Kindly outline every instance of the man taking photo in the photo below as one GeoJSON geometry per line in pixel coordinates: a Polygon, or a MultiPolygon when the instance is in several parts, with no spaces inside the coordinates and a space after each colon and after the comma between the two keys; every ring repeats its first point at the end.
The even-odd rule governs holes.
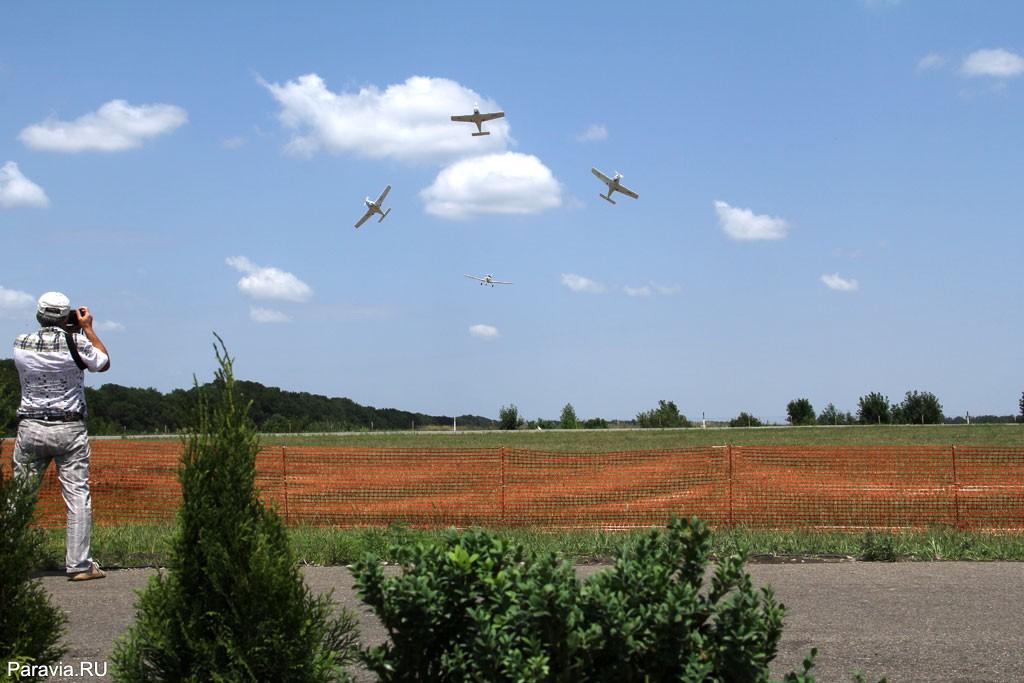
{"type": "Polygon", "coordinates": [[[20,377],[21,401],[17,412],[18,428],[13,457],[14,476],[34,476],[39,481],[51,460],[55,460],[58,477],[67,511],[66,568],[70,580],[79,581],[103,578],[105,574],[91,556],[91,499],[88,480],[90,450],[85,420],[84,371],[105,372],[110,368],[109,353],[93,329],[93,317],[87,307],[72,309],[68,297],[59,292],[46,292],[38,301],[36,318],[41,328],[35,332],[21,335],[14,342],[13,357],[20,377]]]}

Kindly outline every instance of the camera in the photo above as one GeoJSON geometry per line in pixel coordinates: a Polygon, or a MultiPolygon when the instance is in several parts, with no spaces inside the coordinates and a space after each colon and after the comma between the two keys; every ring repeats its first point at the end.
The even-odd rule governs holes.
{"type": "Polygon", "coordinates": [[[64,323],[63,328],[67,331],[73,333],[77,333],[81,332],[81,326],[79,320],[79,308],[71,308],[67,318],[67,322],[64,323]]]}

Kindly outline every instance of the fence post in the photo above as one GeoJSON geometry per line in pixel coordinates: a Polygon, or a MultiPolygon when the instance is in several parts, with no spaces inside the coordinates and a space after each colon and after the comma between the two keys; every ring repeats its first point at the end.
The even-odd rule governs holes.
{"type": "Polygon", "coordinates": [[[730,528],[734,527],[733,496],[733,448],[731,442],[727,447],[728,475],[728,503],[729,509],[728,520],[728,524],[730,528]]]}
{"type": "Polygon", "coordinates": [[[289,525],[290,521],[290,516],[288,494],[287,465],[287,455],[285,446],[281,446],[281,461],[282,483],[285,525],[289,525]]]}
{"type": "Polygon", "coordinates": [[[500,471],[500,513],[499,521],[501,526],[504,526],[506,513],[505,498],[505,469],[506,447],[502,446],[500,449],[499,459],[500,471]]]}
{"type": "Polygon", "coordinates": [[[961,527],[960,520],[959,497],[959,492],[960,484],[958,479],[956,453],[956,446],[952,444],[951,448],[954,501],[954,507],[955,527],[959,530],[961,527]]]}

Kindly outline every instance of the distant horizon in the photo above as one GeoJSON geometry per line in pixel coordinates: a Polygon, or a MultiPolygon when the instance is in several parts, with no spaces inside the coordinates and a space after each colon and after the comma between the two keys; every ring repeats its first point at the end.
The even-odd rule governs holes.
{"type": "MultiPolygon", "coordinates": [[[[337,395],[301,390],[289,389],[238,376],[237,381],[252,382],[291,393],[304,393],[331,399],[348,399],[364,407],[380,410],[392,409],[440,418],[477,417],[498,422],[497,412],[502,407],[514,404],[514,402],[505,403],[497,408],[494,417],[479,411],[469,411],[456,414],[442,413],[438,414],[403,406],[396,402],[390,405],[375,405],[361,402],[357,397],[346,395],[337,395]]],[[[790,426],[787,421],[788,417],[785,413],[776,416],[755,414],[748,410],[738,409],[734,415],[726,417],[715,417],[686,414],[683,410],[683,415],[698,428],[702,421],[718,423],[726,423],[737,418],[742,413],[746,413],[764,422],[763,426],[790,426]]],[[[599,418],[611,422],[626,423],[635,422],[639,413],[657,407],[658,400],[678,402],[675,398],[667,397],[653,401],[652,405],[640,408],[631,416],[582,415],[577,412],[577,416],[580,421],[599,418]]],[[[97,379],[103,375],[87,375],[87,386],[97,389],[107,384],[111,384],[136,389],[154,389],[164,395],[177,390],[188,391],[192,386],[177,387],[167,390],[141,386],[128,385],[118,382],[104,382],[93,385],[88,378],[97,379]]],[[[945,420],[973,418],[998,417],[1017,417],[1020,410],[1003,413],[967,413],[960,415],[947,413],[944,408],[943,413],[945,420]]],[[[561,407],[557,414],[553,416],[524,415],[520,409],[520,417],[528,421],[533,421],[539,419],[558,422],[561,411],[561,407]]],[[[836,406],[841,414],[850,413],[855,419],[857,416],[857,406],[852,410],[845,410],[836,406]]],[[[905,397],[905,393],[898,398],[888,397],[892,406],[899,404],[905,397]]],[[[819,406],[812,405],[817,416],[828,404],[827,402],[819,406]]],[[[0,357],[0,362],[14,360],[0,357]]],[[[821,426],[847,426],[845,425],[817,425],[821,426]]],[[[200,383],[208,383],[212,378],[200,383]]],[[[943,398],[937,397],[941,403],[943,398]]]]}
{"type": "Polygon", "coordinates": [[[1006,0],[962,5],[863,0],[828,3],[656,3],[629,9],[596,3],[511,3],[472,13],[453,5],[219,5],[9,5],[0,12],[0,251],[7,255],[0,278],[0,343],[32,329],[35,299],[53,289],[92,309],[113,364],[109,374],[87,380],[170,391],[213,375],[212,329],[226,341],[240,376],[270,386],[436,415],[487,414],[514,403],[526,419],[558,415],[567,402],[583,417],[627,419],[671,399],[689,419],[730,420],[742,411],[778,423],[795,397],[855,414],[858,397],[878,391],[897,404],[911,390],[935,393],[947,415],[1013,415],[1023,390],[1020,185],[1024,166],[1019,123],[1024,119],[1024,5],[1006,0]],[[639,197],[606,202],[591,168],[617,173],[639,197]],[[506,115],[484,124],[487,136],[449,118],[475,106],[506,115]],[[352,227],[387,184],[387,219],[352,227]],[[515,283],[491,289],[463,277],[487,273],[515,283]]]}

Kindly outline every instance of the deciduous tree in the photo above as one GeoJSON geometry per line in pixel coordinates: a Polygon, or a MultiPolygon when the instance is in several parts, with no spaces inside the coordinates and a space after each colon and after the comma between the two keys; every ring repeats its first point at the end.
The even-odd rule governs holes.
{"type": "Polygon", "coordinates": [[[562,410],[560,420],[559,427],[563,429],[576,429],[580,425],[575,411],[571,403],[567,403],[562,410]]]}
{"type": "Polygon", "coordinates": [[[675,403],[668,400],[659,400],[658,407],[649,411],[639,413],[636,417],[638,425],[645,428],[667,428],[690,427],[691,423],[684,415],[680,413],[675,403]]]}
{"type": "Polygon", "coordinates": [[[731,427],[758,427],[763,426],[763,423],[757,418],[745,412],[741,412],[737,417],[730,420],[729,425],[731,427]]]}
{"type": "Polygon", "coordinates": [[[935,395],[928,391],[920,392],[915,390],[906,392],[904,400],[893,409],[893,418],[895,422],[906,424],[941,424],[944,418],[942,407],[935,395]]]}
{"type": "Polygon", "coordinates": [[[872,392],[861,397],[858,402],[858,412],[857,416],[858,420],[861,424],[889,424],[892,420],[892,416],[889,398],[877,392],[872,392]]]}
{"type": "Polygon", "coordinates": [[[502,406],[499,412],[499,420],[500,428],[504,430],[516,430],[525,423],[524,418],[520,417],[518,409],[513,403],[508,406],[502,406]]]}
{"type": "Polygon", "coordinates": [[[787,420],[791,425],[796,426],[812,425],[815,424],[815,412],[809,399],[803,398],[799,398],[791,401],[787,404],[787,420]]]}

